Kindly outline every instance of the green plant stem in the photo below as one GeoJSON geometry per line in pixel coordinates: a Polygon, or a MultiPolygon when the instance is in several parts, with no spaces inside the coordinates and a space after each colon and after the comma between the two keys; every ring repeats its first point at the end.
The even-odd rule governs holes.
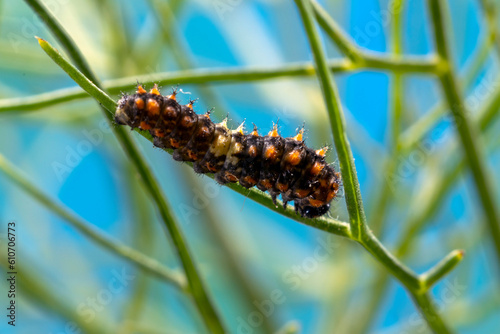
{"type": "MultiPolygon", "coordinates": [[[[124,91],[134,90],[136,81],[148,84],[157,83],[162,86],[185,84],[222,83],[243,82],[267,80],[288,77],[304,77],[316,75],[314,67],[310,62],[299,62],[287,64],[277,68],[251,67],[228,69],[200,69],[139,75],[104,81],[102,86],[112,94],[119,94],[124,91]]],[[[25,111],[30,111],[66,102],[87,98],[89,96],[77,88],[67,88],[28,97],[0,100],[0,112],[25,111]]],[[[428,69],[429,65],[427,61],[421,60],[410,61],[394,59],[393,70],[404,71],[413,71],[423,73],[432,71],[428,69]]],[[[334,72],[345,72],[351,70],[362,69],[364,68],[345,59],[329,60],[330,70],[334,72]]],[[[373,66],[378,64],[374,61],[373,66]]],[[[373,67],[381,69],[381,67],[373,67]]]]}
{"type": "Polygon", "coordinates": [[[323,94],[330,121],[334,142],[339,162],[345,194],[346,203],[349,215],[349,221],[352,235],[355,240],[360,240],[361,227],[366,225],[366,219],[364,214],[362,201],[353,158],[349,143],[345,133],[344,117],[342,112],[338,93],[331,74],[328,67],[326,56],[320,43],[319,35],[313,21],[313,17],[312,7],[309,0],[295,0],[306,32],[313,55],[319,80],[323,94]]]}
{"type": "Polygon", "coordinates": [[[66,208],[61,204],[56,202],[37,188],[23,176],[17,172],[15,167],[0,154],[0,169],[10,180],[51,211],[69,223],[87,237],[94,242],[102,247],[119,256],[123,259],[158,278],[174,285],[182,290],[186,290],[186,283],[183,275],[166,268],[157,261],[111,238],[88,222],[85,221],[66,208]]]}
{"type": "MultiPolygon", "coordinates": [[[[142,156],[138,150],[129,138],[120,137],[120,141],[137,169],[143,180],[146,188],[156,204],[161,217],[165,224],[168,230],[184,269],[188,282],[190,291],[206,325],[213,332],[223,334],[224,330],[214,307],[207,294],[199,276],[180,230],[174,220],[173,216],[164,196],[153,176],[146,165],[142,156]]],[[[41,39],[38,39],[42,48],[53,60],[57,64],[77,83],[90,94],[94,96],[99,96],[98,100],[111,114],[116,108],[116,103],[108,96],[88,79],[77,69],[66,61],[49,43],[41,39]]],[[[123,127],[119,127],[121,132],[123,127]]]]}
{"type": "Polygon", "coordinates": [[[484,155],[478,142],[477,130],[474,125],[470,123],[470,117],[461,97],[453,68],[452,61],[449,51],[448,41],[445,35],[443,14],[445,4],[440,0],[429,0],[430,11],[434,29],[434,34],[437,51],[441,59],[443,70],[439,77],[441,85],[456,126],[468,164],[472,172],[478,194],[482,204],[487,223],[495,248],[497,260],[500,260],[500,228],[496,206],[490,181],[488,182],[488,172],[484,160],[484,155]]]}
{"type": "MultiPolygon", "coordinates": [[[[255,201],[283,215],[291,218],[297,221],[324,231],[346,237],[350,237],[351,233],[348,224],[332,219],[322,218],[310,219],[298,216],[292,208],[283,209],[281,205],[275,206],[272,201],[271,197],[254,188],[248,189],[236,184],[227,184],[226,186],[255,201]]],[[[116,102],[111,99],[107,94],[96,86],[80,72],[70,64],[47,42],[40,39],[40,43],[42,47],[53,60],[82,88],[93,97],[105,108],[113,115],[117,107],[116,102]]],[[[136,131],[151,141],[151,137],[147,131],[136,131]]],[[[165,150],[166,152],[171,153],[171,150],[165,150]]],[[[213,178],[213,174],[208,176],[213,178]]],[[[278,201],[279,205],[282,202],[278,201]]],[[[186,165],[193,165],[188,163],[186,165]]]]}
{"type": "MultiPolygon", "coordinates": [[[[403,68],[409,69],[413,68],[422,73],[433,73],[438,71],[438,58],[434,56],[419,57],[413,56],[402,56],[400,51],[390,55],[360,49],[349,35],[345,33],[342,29],[320,5],[314,0],[310,0],[319,25],[347,58],[352,61],[356,68],[369,68],[390,70],[396,73],[409,72],[403,68]]],[[[401,11],[401,0],[392,7],[396,9],[394,13],[394,18],[395,24],[399,19],[401,11]]]]}
{"type": "MultiPolygon", "coordinates": [[[[403,110],[403,98],[404,82],[402,73],[396,71],[393,75],[392,90],[392,105],[391,109],[392,113],[388,116],[392,121],[392,126],[389,135],[389,142],[392,143],[391,154],[385,165],[381,173],[383,177],[381,181],[381,185],[377,187],[378,191],[374,198],[376,198],[372,211],[373,213],[370,218],[370,225],[373,231],[378,236],[382,231],[385,217],[388,210],[389,202],[395,189],[391,189],[390,178],[394,174],[399,163],[400,149],[399,141],[401,134],[401,122],[403,110]]],[[[399,58],[402,53],[402,30],[401,15],[403,4],[403,0],[394,0],[392,3],[393,8],[398,8],[394,13],[393,17],[392,32],[392,43],[393,53],[399,58]]]]}
{"type": "Polygon", "coordinates": [[[416,304],[419,305],[419,308],[424,318],[426,319],[427,323],[433,332],[441,334],[446,334],[451,332],[440,316],[431,297],[428,292],[424,292],[420,293],[411,293],[411,295],[416,304]]]}
{"type": "Polygon", "coordinates": [[[311,2],[315,15],[316,20],[320,26],[324,31],[337,46],[343,54],[350,59],[354,63],[361,62],[362,55],[360,49],[355,46],[355,43],[350,36],[347,35],[342,29],[320,5],[317,1],[311,0],[311,2]]]}
{"type": "MultiPolygon", "coordinates": [[[[235,184],[229,184],[228,187],[266,206],[286,216],[308,225],[328,232],[347,237],[351,237],[349,225],[332,219],[309,219],[298,216],[290,207],[286,210],[280,207],[278,209],[272,202],[270,196],[266,195],[255,189],[247,189],[235,184]]],[[[50,44],[45,41],[40,39],[40,44],[46,53],[78,84],[88,93],[94,97],[99,103],[112,114],[116,108],[116,103],[100,89],[96,86],[74,67],[65,60],[50,44]]],[[[147,131],[139,132],[148,139],[151,140],[151,137],[147,135],[147,131]]],[[[166,210],[160,210],[160,214],[166,214],[166,210]]],[[[163,200],[162,198],[155,198],[156,202],[163,200]]],[[[155,183],[153,186],[157,189],[157,194],[159,191],[155,183]]],[[[186,273],[189,283],[189,275],[186,273]]],[[[148,183],[153,181],[149,179],[148,183]]],[[[193,295],[196,292],[192,291],[193,295]]]]}
{"type": "MultiPolygon", "coordinates": [[[[424,196],[414,196],[414,198],[425,198],[426,202],[420,203],[417,210],[408,214],[409,219],[402,225],[407,227],[398,241],[395,253],[398,258],[406,258],[415,242],[415,236],[430,222],[443,200],[464,170],[466,165],[463,156],[459,162],[450,164],[452,166],[441,172],[436,179],[437,183],[435,183],[431,186],[432,191],[424,196]]],[[[380,304],[389,284],[389,277],[386,272],[379,271],[372,289],[377,292],[366,302],[366,306],[360,311],[356,309],[356,314],[361,311],[363,315],[360,319],[364,319],[361,323],[357,322],[358,326],[351,330],[352,333],[365,333],[368,329],[370,324],[375,316],[377,308],[380,304]]],[[[498,87],[492,98],[488,102],[479,113],[478,123],[483,135],[492,124],[495,116],[498,116],[500,109],[500,87],[498,87]]],[[[451,161],[454,153],[450,152],[441,160],[446,161],[451,161]]],[[[424,184],[421,189],[427,188],[424,184]]],[[[354,319],[352,316],[347,319],[354,319]]],[[[358,319],[358,314],[355,318],[358,319]]]]}
{"type": "Polygon", "coordinates": [[[422,280],[426,289],[429,290],[434,284],[445,276],[463,259],[464,255],[464,250],[454,250],[428,271],[420,276],[422,280]]]}
{"type": "Polygon", "coordinates": [[[71,38],[65,31],[60,24],[39,0],[24,0],[38,16],[44,23],[51,32],[61,44],[79,69],[80,68],[83,71],[87,77],[91,78],[92,81],[96,82],[95,75],[89,70],[89,67],[85,60],[78,50],[76,45],[71,38]]]}
{"type": "MultiPolygon", "coordinates": [[[[422,117],[415,122],[405,130],[400,139],[399,145],[402,153],[408,153],[418,145],[424,137],[446,113],[446,103],[443,101],[439,101],[422,117]]],[[[463,91],[470,89],[482,69],[485,62],[489,57],[492,46],[492,41],[487,37],[481,44],[480,48],[471,59],[464,67],[463,74],[459,76],[460,82],[460,86],[464,88],[463,91]]]]}
{"type": "MultiPolygon", "coordinates": [[[[121,127],[112,127],[114,133],[141,177],[148,192],[153,199],[172,240],[176,251],[185,272],[191,294],[205,324],[212,333],[223,333],[224,331],[222,323],[204,287],[180,230],[172,214],[169,206],[155,179],[140,152],[132,141],[128,133],[121,127]]],[[[83,74],[76,68],[64,60],[62,56],[46,41],[38,39],[42,48],[57,64],[71,76],[78,77],[89,89],[103,92],[96,86],[100,84],[67,34],[57,21],[38,0],[26,0],[38,16],[42,18],[52,33],[56,36],[83,74]]],[[[101,107],[103,113],[111,126],[113,124],[112,115],[101,107]]]]}
{"type": "Polygon", "coordinates": [[[330,120],[334,140],[344,184],[345,194],[353,239],[358,241],[362,245],[397,278],[401,281],[413,296],[416,303],[430,327],[438,333],[449,333],[450,331],[433,307],[425,290],[422,289],[422,280],[389,253],[376,238],[366,224],[366,220],[363,210],[363,206],[351,151],[344,131],[343,116],[336,88],[331,74],[328,68],[325,54],[321,45],[318,32],[314,24],[312,6],[309,0],[295,0],[307,35],[317,69],[319,79],[330,120]]]}

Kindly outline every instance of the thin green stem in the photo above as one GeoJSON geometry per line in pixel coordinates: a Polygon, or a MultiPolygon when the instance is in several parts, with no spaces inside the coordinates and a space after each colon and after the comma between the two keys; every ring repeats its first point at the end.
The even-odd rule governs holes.
{"type": "Polygon", "coordinates": [[[444,10],[444,4],[442,0],[429,0],[430,9],[434,30],[434,34],[437,51],[441,58],[442,66],[445,69],[439,77],[441,85],[456,126],[468,164],[472,172],[478,194],[482,204],[487,223],[495,248],[497,259],[500,260],[500,228],[497,211],[491,184],[488,180],[488,173],[484,155],[478,142],[477,130],[470,120],[469,114],[460,95],[459,88],[455,75],[449,50],[448,41],[445,35],[444,10]]]}
{"type": "Polygon", "coordinates": [[[464,255],[464,250],[454,250],[433,267],[423,274],[421,276],[425,289],[428,290],[437,282],[453,270],[456,265],[463,259],[464,255]]]}
{"type": "MultiPolygon", "coordinates": [[[[365,51],[360,49],[349,35],[344,32],[341,28],[321,6],[314,0],[311,2],[317,21],[320,26],[330,38],[345,55],[353,63],[356,68],[370,68],[387,70],[395,72],[410,72],[417,69],[418,72],[423,72],[434,73],[438,71],[438,60],[435,56],[426,57],[406,56],[402,58],[401,52],[397,52],[393,55],[382,54],[369,51],[365,51]]],[[[399,20],[402,4],[399,2],[391,5],[394,11],[395,26],[399,20]]]]}
{"type": "MultiPolygon", "coordinates": [[[[401,136],[399,145],[402,153],[408,153],[418,145],[424,137],[446,113],[446,103],[442,101],[439,101],[421,118],[408,127],[401,136]]],[[[475,54],[466,64],[462,75],[460,75],[460,86],[463,87],[463,91],[469,90],[474,83],[478,75],[483,68],[485,62],[489,57],[492,46],[492,42],[490,39],[486,38],[481,44],[478,51],[475,54]]]]}
{"type": "Polygon", "coordinates": [[[427,321],[427,323],[433,332],[441,334],[451,334],[451,331],[444,322],[440,316],[428,292],[422,293],[412,293],[412,297],[416,304],[419,305],[419,308],[424,317],[427,321]]]}
{"type": "Polygon", "coordinates": [[[369,229],[366,224],[366,220],[363,210],[363,206],[351,151],[344,131],[343,116],[339,101],[338,94],[331,74],[328,68],[325,54],[321,45],[319,35],[313,21],[313,9],[309,0],[295,0],[307,35],[317,69],[318,75],[330,120],[334,140],[344,184],[345,194],[353,239],[358,241],[363,246],[396,277],[401,281],[414,297],[416,303],[431,328],[435,331],[441,333],[449,333],[448,329],[431,303],[426,293],[422,293],[422,280],[386,250],[369,229]]]}
{"type": "MultiPolygon", "coordinates": [[[[306,77],[316,75],[314,67],[310,62],[295,62],[275,68],[251,67],[228,69],[200,69],[139,75],[104,81],[102,87],[112,94],[119,94],[124,91],[135,89],[135,81],[148,84],[157,83],[161,86],[184,84],[225,83],[233,83],[268,80],[286,77],[306,77]]],[[[87,98],[89,96],[77,88],[67,88],[28,97],[0,100],[0,112],[24,111],[28,112],[66,102],[87,98]]],[[[426,61],[408,62],[402,60],[393,62],[394,70],[403,71],[431,72],[426,61]]],[[[330,71],[338,73],[364,68],[344,59],[337,59],[328,61],[330,71]]],[[[375,62],[372,66],[382,69],[381,65],[375,62]]]]}
{"type": "MultiPolygon", "coordinates": [[[[155,179],[140,152],[132,141],[129,134],[121,127],[112,127],[115,135],[140,175],[150,195],[155,202],[160,213],[161,218],[166,226],[184,270],[192,296],[205,324],[209,330],[215,333],[223,333],[224,331],[222,323],[205,289],[180,230],[172,214],[169,206],[155,179]]],[[[26,0],[38,16],[43,19],[52,33],[56,36],[83,74],[76,68],[70,64],[51,46],[46,41],[39,39],[40,44],[46,53],[64,70],[70,75],[80,78],[80,82],[92,91],[102,91],[96,86],[100,84],[67,34],[57,21],[38,0],[26,0]]],[[[102,112],[110,124],[112,124],[112,114],[106,112],[105,108],[101,107],[102,112]]],[[[108,98],[107,103],[110,107],[115,102],[108,98]]]]}
{"type": "Polygon", "coordinates": [[[71,38],[65,31],[58,21],[46,8],[39,0],[24,0],[45,24],[52,33],[64,48],[77,67],[89,78],[93,81],[97,82],[94,74],[89,70],[89,67],[85,60],[79,51],[76,45],[71,38]]]}
{"type": "MultiPolygon", "coordinates": [[[[255,201],[283,215],[305,224],[328,232],[347,237],[351,235],[349,225],[334,219],[321,218],[311,219],[301,217],[291,208],[283,209],[281,205],[275,206],[270,196],[255,189],[247,189],[237,184],[227,184],[226,186],[255,201]]],[[[93,97],[105,108],[113,115],[118,105],[103,91],[96,86],[81,73],[64,59],[50,44],[45,41],[40,39],[40,43],[42,47],[53,60],[64,69],[67,74],[89,94],[93,97]]],[[[151,141],[151,137],[147,131],[141,131],[135,130],[147,139],[151,141]]],[[[172,151],[165,150],[170,153],[172,151]]],[[[213,175],[208,176],[213,177],[213,175]]]]}
{"type": "MultiPolygon", "coordinates": [[[[228,187],[282,214],[286,216],[313,227],[332,233],[348,237],[351,237],[349,225],[332,219],[309,219],[298,216],[291,208],[285,209],[279,207],[275,207],[270,196],[264,194],[254,189],[247,189],[235,184],[229,184],[228,187]]],[[[116,108],[116,104],[113,100],[86,78],[75,68],[70,64],[54,49],[45,41],[40,39],[40,43],[42,47],[52,59],[64,69],[72,79],[89,93],[112,114],[116,108]]],[[[146,132],[140,133],[151,141],[151,137],[146,135],[146,132]]],[[[187,273],[186,274],[189,283],[189,277],[187,273]]]]}
{"type": "Polygon", "coordinates": [[[307,0],[296,0],[295,2],[298,8],[309,42],[312,51],[317,72],[329,117],[335,146],[340,166],[350,224],[352,234],[353,238],[359,240],[361,232],[361,227],[366,225],[366,221],[353,158],[349,142],[345,133],[344,116],[341,108],[339,96],[331,74],[328,67],[326,56],[320,41],[319,34],[314,24],[314,18],[311,3],[307,0]]]}
{"type": "Polygon", "coordinates": [[[342,29],[331,17],[315,0],[311,0],[311,2],[315,15],[317,21],[320,26],[330,38],[337,46],[340,50],[346,56],[354,63],[361,61],[361,52],[359,48],[355,46],[355,43],[350,36],[347,35],[342,29]]]}
{"type": "MultiPolygon", "coordinates": [[[[425,184],[420,187],[422,189],[431,189],[431,193],[427,193],[423,196],[415,195],[411,203],[419,202],[418,208],[415,211],[408,214],[409,219],[401,225],[407,226],[398,241],[395,253],[398,258],[406,258],[410,252],[414,244],[416,235],[430,222],[443,200],[464,170],[465,168],[465,158],[462,157],[460,161],[455,163],[450,164],[450,167],[443,171],[435,177],[436,182],[432,179],[432,186],[428,188],[425,184]],[[414,199],[419,198],[425,198],[424,203],[414,199]]],[[[361,326],[353,328],[352,333],[362,333],[366,332],[375,315],[376,306],[379,305],[389,285],[389,277],[386,272],[379,272],[377,276],[374,280],[373,290],[378,292],[371,297],[362,311],[364,321],[361,326]]],[[[495,116],[498,116],[500,109],[500,86],[492,97],[479,113],[478,123],[483,135],[492,124],[495,116]]],[[[451,161],[456,152],[449,152],[444,156],[443,161],[451,161]]]]}
{"type": "Polygon", "coordinates": [[[113,239],[91,224],[83,220],[61,204],[53,200],[36,187],[22,175],[15,170],[17,169],[0,154],[0,169],[9,179],[52,212],[71,224],[75,228],[94,242],[112,253],[117,255],[132,264],[162,280],[170,283],[182,290],[186,290],[186,281],[182,274],[173,271],[165,267],[155,260],[113,239]]]}

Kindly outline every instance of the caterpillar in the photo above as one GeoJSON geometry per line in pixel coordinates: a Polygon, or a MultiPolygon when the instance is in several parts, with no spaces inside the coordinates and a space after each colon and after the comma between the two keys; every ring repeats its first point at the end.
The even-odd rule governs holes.
{"type": "Polygon", "coordinates": [[[214,173],[216,181],[221,184],[238,181],[242,187],[249,188],[255,186],[262,191],[269,192],[275,205],[277,196],[281,194],[284,209],[289,201],[293,201],[296,212],[307,219],[325,215],[329,210],[331,201],[336,196],[341,184],[340,174],[325,161],[326,149],[314,150],[306,146],[303,139],[304,128],[300,129],[295,137],[284,138],[279,135],[276,123],[267,135],[260,136],[255,125],[252,133],[244,134],[243,124],[233,131],[227,128],[227,119],[217,124],[210,119],[210,111],[204,114],[196,114],[193,109],[193,100],[183,106],[176,101],[177,89],[167,96],[162,96],[156,84],[148,93],[140,84],[135,94],[131,95],[126,94],[119,100],[114,119],[117,124],[149,131],[154,139],[153,143],[156,147],[173,149],[173,158],[178,161],[192,161],[196,173],[214,173]]]}

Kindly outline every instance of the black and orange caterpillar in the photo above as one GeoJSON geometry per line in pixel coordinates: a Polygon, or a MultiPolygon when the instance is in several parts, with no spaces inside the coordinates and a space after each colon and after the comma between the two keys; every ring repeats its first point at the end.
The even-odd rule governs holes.
{"type": "Polygon", "coordinates": [[[115,116],[115,123],[149,131],[154,139],[154,145],[161,148],[174,148],[173,158],[178,161],[189,161],[194,163],[194,170],[198,173],[214,173],[216,181],[222,184],[230,182],[238,182],[244,187],[249,188],[255,186],[262,191],[268,191],[276,205],[276,196],[281,194],[285,208],[289,201],[294,201],[295,209],[301,216],[311,218],[323,215],[329,211],[330,203],[340,188],[340,175],[324,159],[325,149],[315,151],[304,144],[303,137],[303,128],[294,138],[283,138],[278,134],[277,125],[265,136],[260,136],[256,128],[249,134],[243,133],[243,124],[233,131],[227,128],[226,121],[216,124],[211,121],[209,113],[198,115],[193,110],[193,100],[186,105],[180,105],[176,100],[176,89],[170,96],[162,96],[156,85],[148,92],[139,84],[136,94],[123,96],[119,101],[115,116]]]}

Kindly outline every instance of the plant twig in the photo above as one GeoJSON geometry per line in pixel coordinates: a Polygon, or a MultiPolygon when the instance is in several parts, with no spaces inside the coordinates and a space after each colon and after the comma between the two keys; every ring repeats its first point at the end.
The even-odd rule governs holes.
{"type": "Polygon", "coordinates": [[[421,278],[424,284],[426,290],[430,289],[434,284],[449,273],[463,258],[465,252],[462,250],[454,250],[428,271],[421,275],[421,278]]]}
{"type": "Polygon", "coordinates": [[[186,281],[182,274],[173,271],[165,267],[157,261],[111,238],[90,223],[85,221],[66,208],[61,204],[53,200],[36,187],[22,175],[15,170],[17,169],[0,154],[0,170],[13,182],[52,212],[56,214],[65,220],[91,240],[97,244],[143,270],[161,279],[174,285],[182,290],[186,290],[186,281]]]}
{"type": "Polygon", "coordinates": [[[366,221],[353,158],[349,142],[345,133],[344,117],[341,107],[337,90],[328,67],[326,56],[320,43],[319,35],[313,21],[312,7],[309,1],[295,0],[303,22],[312,52],[325,102],[330,120],[330,124],[340,167],[349,217],[352,235],[355,240],[359,240],[362,226],[366,225],[366,221]]]}
{"type": "MultiPolygon", "coordinates": [[[[203,284],[179,227],[163,194],[140,152],[137,148],[124,128],[116,127],[112,130],[141,177],[148,192],[155,202],[161,217],[168,230],[176,251],[184,270],[192,297],[205,324],[209,330],[215,333],[223,333],[224,329],[218,314],[203,284]]],[[[45,41],[39,38],[39,43],[47,54],[69,74],[82,76],[86,81],[87,86],[91,89],[100,90],[97,86],[101,85],[84,60],[78,49],[57,21],[38,0],[26,0],[36,14],[44,20],[51,32],[55,35],[81,71],[64,61],[62,56],[51,46],[45,41]],[[90,78],[90,82],[86,77],[90,78]]],[[[112,125],[112,115],[102,108],[101,109],[108,122],[112,125]]]]}
{"type": "Polygon", "coordinates": [[[295,0],[311,47],[325,101],[330,118],[334,141],[342,173],[351,228],[353,238],[361,244],[395,276],[402,282],[412,295],[421,312],[431,328],[435,331],[441,333],[449,333],[450,331],[433,307],[428,295],[422,284],[422,280],[390,254],[376,238],[366,225],[366,219],[364,215],[362,202],[352,156],[344,130],[343,121],[343,116],[336,89],[331,75],[328,70],[325,53],[320,43],[319,35],[313,21],[313,12],[310,0],[295,0]]]}
{"type": "MultiPolygon", "coordinates": [[[[285,77],[304,77],[316,75],[314,67],[310,62],[297,62],[272,68],[260,67],[251,67],[228,69],[224,68],[218,69],[198,69],[140,75],[104,81],[102,87],[112,94],[117,94],[134,89],[137,81],[148,84],[156,83],[163,86],[182,84],[227,83],[232,83],[275,79],[285,77]]],[[[0,112],[25,111],[30,111],[66,102],[87,98],[89,96],[77,88],[66,88],[33,96],[0,100],[0,112]]],[[[390,61],[394,66],[394,70],[402,71],[429,72],[431,66],[427,60],[408,61],[395,59],[390,61]]],[[[345,59],[335,59],[328,62],[331,71],[338,73],[365,68],[360,65],[356,65],[345,59]]],[[[373,68],[381,68],[377,62],[372,62],[373,68]]]]}
{"type": "Polygon", "coordinates": [[[497,260],[500,260],[500,225],[498,219],[498,215],[491,184],[488,180],[488,171],[485,162],[484,154],[478,142],[477,129],[470,120],[470,115],[464,104],[459,91],[459,86],[454,71],[451,57],[449,50],[448,40],[445,35],[444,9],[445,5],[442,0],[429,0],[429,3],[437,52],[440,57],[441,66],[443,70],[439,76],[442,88],[449,108],[454,119],[455,125],[461,141],[463,149],[467,158],[467,162],[472,172],[476,187],[486,218],[487,225],[489,229],[495,248],[497,260]]]}
{"type": "MultiPolygon", "coordinates": [[[[142,156],[131,140],[120,137],[122,143],[131,160],[139,172],[149,193],[157,205],[160,215],[168,230],[184,269],[188,282],[190,291],[206,325],[212,331],[216,333],[224,333],[223,328],[215,309],[206,292],[188,249],[180,230],[174,220],[170,208],[167,203],[165,198],[156,181],[146,165],[142,156]]],[[[98,100],[104,108],[111,112],[116,109],[116,103],[77,69],[66,61],[48,42],[42,39],[38,38],[41,47],[53,61],[57,64],[77,83],[88,92],[96,95],[98,100]]]]}

